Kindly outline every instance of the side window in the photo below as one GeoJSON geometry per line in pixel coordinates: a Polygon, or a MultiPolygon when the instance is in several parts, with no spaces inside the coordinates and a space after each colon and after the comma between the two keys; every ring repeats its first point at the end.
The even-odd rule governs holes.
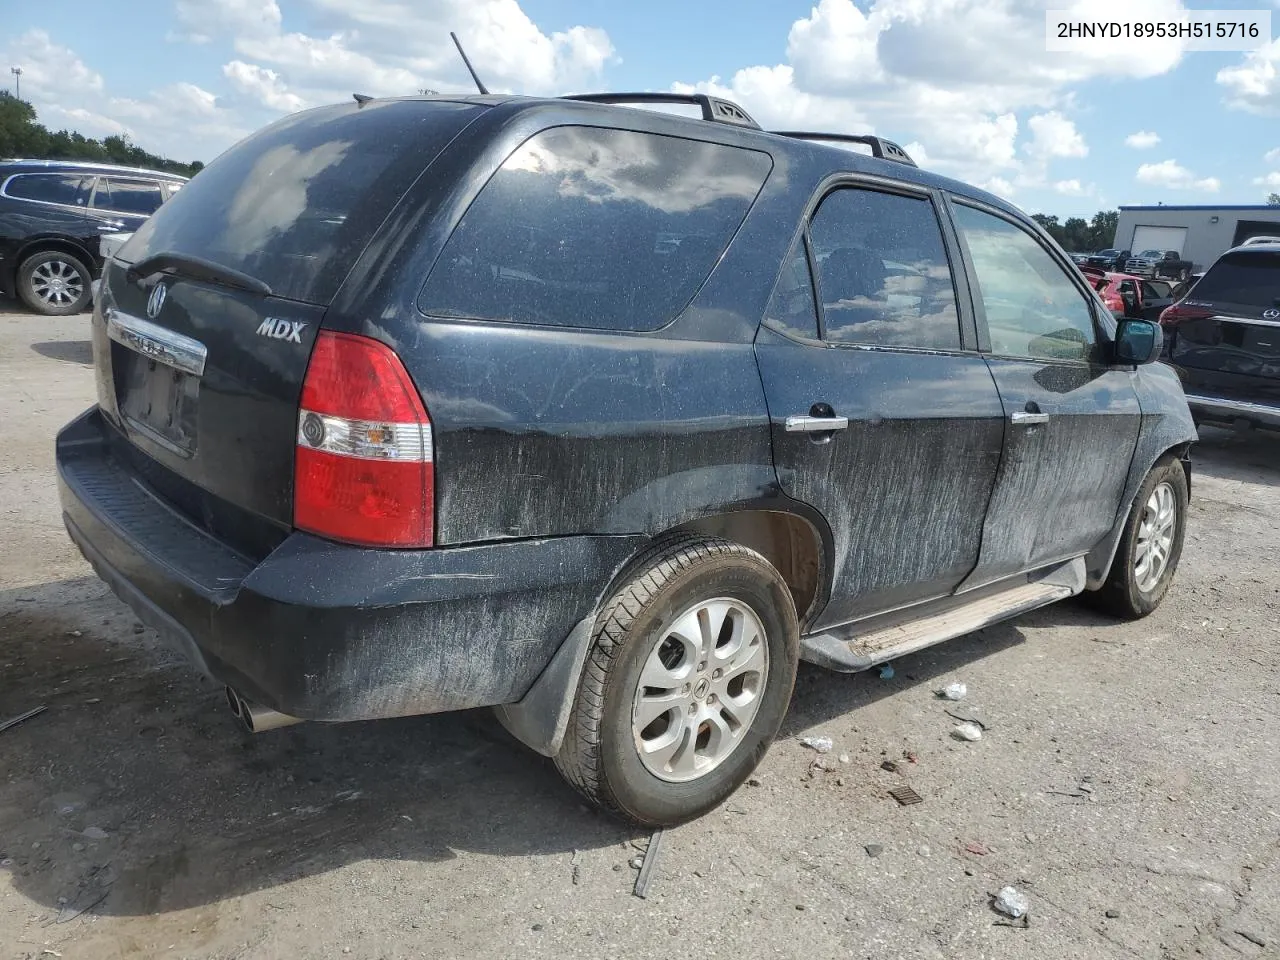
{"type": "Polygon", "coordinates": [[[958,203],[955,208],[957,224],[969,248],[994,354],[1035,359],[1088,360],[1094,357],[1097,338],[1090,304],[1058,264],[1033,236],[1007,220],[958,203]]]}
{"type": "Polygon", "coordinates": [[[960,348],[959,324],[953,280],[931,200],[861,189],[841,188],[824,198],[810,225],[810,238],[817,272],[826,339],[838,342],[938,349],[960,348]]]}
{"type": "Polygon", "coordinates": [[[75,206],[84,205],[86,198],[83,188],[85,178],[76,175],[54,174],[26,174],[16,176],[8,181],[4,192],[9,197],[75,206]]]}
{"type": "Polygon", "coordinates": [[[811,272],[802,234],[796,240],[788,255],[772,295],[765,317],[767,323],[785,333],[801,338],[816,339],[818,335],[816,302],[814,298],[811,272]]]}
{"type": "Polygon", "coordinates": [[[154,181],[113,178],[100,179],[98,190],[94,194],[94,207],[116,211],[148,216],[159,208],[164,199],[158,182],[154,181]]]}
{"type": "Polygon", "coordinates": [[[653,330],[669,322],[691,299],[725,251],[767,177],[772,162],[767,154],[728,146],[665,136],[589,127],[559,127],[540,132],[519,147],[484,186],[448,240],[422,291],[418,305],[428,315],[613,330],[653,330]]]}

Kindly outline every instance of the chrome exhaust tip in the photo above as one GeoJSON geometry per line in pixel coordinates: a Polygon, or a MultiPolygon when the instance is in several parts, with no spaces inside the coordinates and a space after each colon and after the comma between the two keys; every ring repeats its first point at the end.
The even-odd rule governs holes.
{"type": "Polygon", "coordinates": [[[290,716],[248,701],[231,687],[226,686],[226,696],[233,713],[249,733],[254,734],[289,726],[303,722],[300,718],[290,716]]]}

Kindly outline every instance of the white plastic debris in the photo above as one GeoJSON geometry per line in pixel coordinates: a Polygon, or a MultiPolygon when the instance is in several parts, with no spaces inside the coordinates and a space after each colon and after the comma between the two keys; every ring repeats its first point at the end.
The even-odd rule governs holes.
{"type": "Polygon", "coordinates": [[[995,898],[993,905],[996,910],[1009,916],[1014,919],[1020,919],[1029,912],[1029,902],[1026,896],[1010,886],[1006,886],[999,891],[995,898]]]}
{"type": "Polygon", "coordinates": [[[833,740],[829,737],[824,736],[820,737],[802,737],[799,741],[802,745],[811,749],[821,754],[829,753],[833,748],[833,740]]]}
{"type": "Polygon", "coordinates": [[[955,725],[953,732],[958,739],[969,742],[975,742],[981,740],[983,736],[983,730],[978,724],[971,722],[968,722],[955,725]]]}
{"type": "Polygon", "coordinates": [[[942,696],[946,699],[952,701],[959,701],[965,698],[967,694],[967,688],[965,684],[957,682],[948,685],[942,691],[942,696]]]}

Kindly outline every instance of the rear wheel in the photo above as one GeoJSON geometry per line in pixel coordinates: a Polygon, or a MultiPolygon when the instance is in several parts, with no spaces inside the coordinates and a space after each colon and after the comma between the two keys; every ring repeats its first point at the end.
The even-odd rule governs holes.
{"type": "Polygon", "coordinates": [[[81,260],[64,252],[46,250],[32,255],[20,263],[17,274],[17,290],[24,303],[34,311],[49,316],[64,316],[78,313],[85,309],[91,298],[91,273],[81,260]]]}
{"type": "Polygon", "coordinates": [[[798,624],[790,593],[780,574],[759,554],[738,544],[711,538],[691,538],[656,548],[604,605],[556,766],[588,800],[632,822],[647,826],[674,825],[702,815],[724,801],[758,765],[775,736],[789,704],[798,661],[798,624]]]}
{"type": "Polygon", "coordinates": [[[1189,498],[1186,476],[1181,464],[1175,460],[1164,460],[1152,469],[1136,497],[1107,580],[1099,590],[1085,596],[1096,606],[1125,619],[1137,619],[1152,613],[1167,593],[1179,562],[1185,536],[1185,522],[1189,498]]]}

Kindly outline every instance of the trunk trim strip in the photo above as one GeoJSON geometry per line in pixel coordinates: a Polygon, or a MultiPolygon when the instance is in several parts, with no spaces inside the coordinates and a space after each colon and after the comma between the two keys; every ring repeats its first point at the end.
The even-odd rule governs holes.
{"type": "Polygon", "coordinates": [[[203,376],[207,357],[207,348],[199,341],[140,318],[109,308],[106,316],[108,337],[113,341],[148,358],[197,377],[203,376]]]}

